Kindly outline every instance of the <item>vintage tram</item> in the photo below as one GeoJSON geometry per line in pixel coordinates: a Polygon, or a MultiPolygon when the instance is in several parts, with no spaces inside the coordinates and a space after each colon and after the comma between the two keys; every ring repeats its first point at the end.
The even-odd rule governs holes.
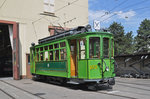
{"type": "Polygon", "coordinates": [[[34,42],[30,48],[30,52],[31,72],[35,79],[36,78],[44,78],[52,80],[61,82],[62,83],[68,81],[72,81],[80,84],[99,85],[106,83],[109,85],[114,85],[115,83],[115,78],[114,80],[115,75],[114,70],[114,41],[113,34],[108,32],[91,32],[90,26],[89,25],[85,27],[80,26],[74,29],[68,30],[39,40],[39,44],[35,46],[34,42]]]}

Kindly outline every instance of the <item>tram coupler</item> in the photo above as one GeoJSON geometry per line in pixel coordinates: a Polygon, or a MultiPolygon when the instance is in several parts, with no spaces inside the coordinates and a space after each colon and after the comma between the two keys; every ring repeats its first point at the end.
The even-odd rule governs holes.
{"type": "MultiPolygon", "coordinates": [[[[107,85],[105,84],[110,85],[115,85],[115,78],[114,77],[112,78],[105,78],[99,82],[99,85],[107,85]]],[[[97,83],[98,83],[98,82],[97,81],[97,83]]]]}

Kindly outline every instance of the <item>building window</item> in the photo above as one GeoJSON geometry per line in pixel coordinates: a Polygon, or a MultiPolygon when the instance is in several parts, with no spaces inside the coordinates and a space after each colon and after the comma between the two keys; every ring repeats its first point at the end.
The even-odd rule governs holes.
{"type": "Polygon", "coordinates": [[[44,0],[44,12],[49,13],[54,13],[54,4],[55,0],[44,0]]]}

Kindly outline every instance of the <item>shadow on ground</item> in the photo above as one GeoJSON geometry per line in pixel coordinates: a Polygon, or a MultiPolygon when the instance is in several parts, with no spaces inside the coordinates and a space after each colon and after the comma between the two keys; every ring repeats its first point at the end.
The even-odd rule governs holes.
{"type": "Polygon", "coordinates": [[[90,91],[104,91],[102,90],[108,91],[112,91],[113,90],[112,87],[105,85],[98,86],[95,90],[95,88],[91,89],[89,89],[87,85],[83,84],[73,84],[67,83],[63,84],[56,82],[49,82],[41,80],[36,81],[38,82],[50,84],[57,86],[68,88],[73,90],[77,90],[90,91]]]}

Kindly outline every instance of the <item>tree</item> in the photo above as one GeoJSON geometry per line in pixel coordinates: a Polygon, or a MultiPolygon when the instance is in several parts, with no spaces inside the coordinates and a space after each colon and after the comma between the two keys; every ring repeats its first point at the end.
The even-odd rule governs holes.
{"type": "Polygon", "coordinates": [[[135,48],[134,49],[134,45],[133,41],[134,41],[132,33],[134,32],[131,31],[129,32],[125,35],[125,50],[124,54],[132,54],[133,53],[135,48]]]}
{"type": "Polygon", "coordinates": [[[135,45],[136,48],[136,51],[141,53],[145,53],[150,52],[150,20],[146,19],[144,19],[141,23],[139,29],[137,31],[138,34],[137,35],[135,38],[136,47],[135,45]]]}
{"type": "Polygon", "coordinates": [[[110,32],[114,34],[114,38],[115,46],[114,45],[115,49],[115,55],[120,55],[124,54],[125,50],[125,41],[124,28],[121,24],[120,22],[120,24],[116,22],[113,22],[110,26],[109,28],[110,32]]]}

